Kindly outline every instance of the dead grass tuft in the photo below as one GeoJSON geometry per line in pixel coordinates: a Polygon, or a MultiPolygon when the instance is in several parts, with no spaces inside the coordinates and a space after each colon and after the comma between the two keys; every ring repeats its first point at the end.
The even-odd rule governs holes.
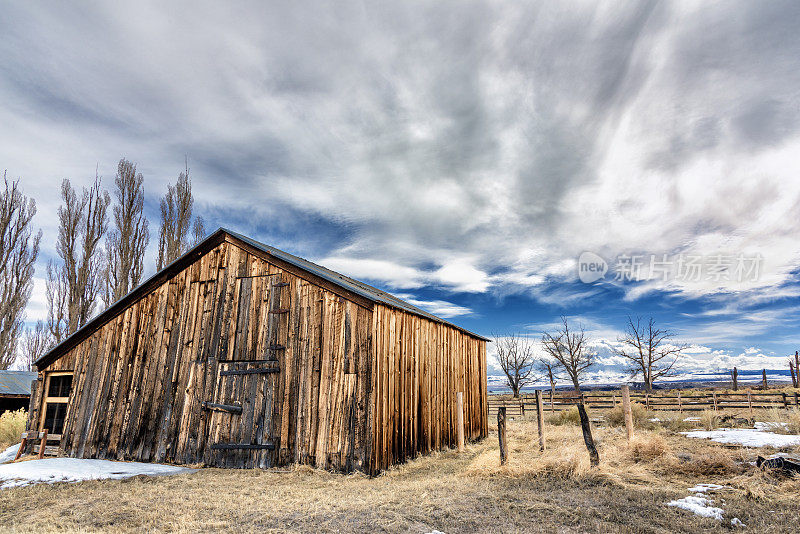
{"type": "Polygon", "coordinates": [[[27,419],[27,412],[23,408],[16,411],[8,411],[0,415],[0,452],[9,446],[19,442],[21,433],[25,430],[27,419]]]}
{"type": "MultiPolygon", "coordinates": [[[[651,416],[643,404],[634,402],[635,403],[631,403],[631,409],[633,421],[635,427],[643,427],[651,416]]],[[[619,427],[625,425],[625,418],[622,404],[620,403],[612,409],[607,412],[606,419],[610,425],[619,427]]]]}
{"type": "Polygon", "coordinates": [[[569,408],[547,416],[546,420],[548,424],[557,426],[566,425],[576,425],[580,424],[580,416],[576,406],[572,406],[569,408]]]}
{"type": "Polygon", "coordinates": [[[700,416],[700,424],[704,429],[708,431],[713,430],[719,427],[720,423],[720,417],[718,413],[712,410],[704,410],[700,416]]]}
{"type": "Polygon", "coordinates": [[[634,462],[651,462],[671,452],[671,449],[666,441],[662,436],[655,434],[649,434],[644,436],[635,438],[630,447],[631,457],[634,462]]]}

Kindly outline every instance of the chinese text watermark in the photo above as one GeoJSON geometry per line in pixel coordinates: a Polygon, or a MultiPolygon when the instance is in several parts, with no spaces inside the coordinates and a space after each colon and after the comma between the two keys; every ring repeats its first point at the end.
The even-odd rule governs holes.
{"type": "Polygon", "coordinates": [[[692,282],[710,281],[719,283],[757,281],[763,265],[763,257],[759,254],[722,254],[704,255],[679,253],[671,255],[665,254],[618,255],[609,269],[609,264],[600,256],[592,252],[585,252],[580,255],[578,262],[578,276],[583,283],[591,283],[601,279],[610,271],[615,281],[650,281],[654,280],[692,282]]]}

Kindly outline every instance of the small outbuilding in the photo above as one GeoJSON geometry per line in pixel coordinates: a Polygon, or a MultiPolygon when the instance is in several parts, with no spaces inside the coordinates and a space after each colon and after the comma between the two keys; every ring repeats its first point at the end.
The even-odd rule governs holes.
{"type": "Polygon", "coordinates": [[[387,293],[290,254],[222,228],[118,301],[37,361],[38,377],[31,395],[28,430],[46,430],[60,440],[60,451],[71,457],[118,459],[241,468],[268,467],[297,463],[347,472],[355,469],[371,474],[421,454],[457,444],[457,393],[462,391],[465,438],[475,440],[486,437],[488,425],[486,339],[441,319],[387,293]]]}
{"type": "Polygon", "coordinates": [[[8,370],[0,370],[0,415],[6,411],[14,411],[28,407],[30,398],[31,382],[37,378],[37,373],[28,371],[8,370]]]}

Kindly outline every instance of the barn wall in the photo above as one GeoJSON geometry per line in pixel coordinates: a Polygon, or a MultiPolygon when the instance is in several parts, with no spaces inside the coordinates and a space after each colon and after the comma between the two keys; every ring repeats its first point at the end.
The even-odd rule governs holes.
{"type": "MultiPolygon", "coordinates": [[[[73,384],[61,446],[69,456],[205,464],[232,467],[272,466],[295,461],[333,469],[363,469],[367,446],[366,425],[371,377],[371,311],[271,264],[226,241],[134,303],[43,371],[74,370],[73,384]],[[275,450],[212,451],[212,443],[262,442],[274,441],[275,450]],[[281,373],[221,376],[222,371],[251,369],[258,366],[279,366],[281,373]],[[203,409],[203,401],[244,405],[243,415],[203,409]],[[237,363],[224,360],[251,360],[237,363]]],[[[42,387],[37,387],[31,405],[41,408],[42,387]]],[[[38,424],[39,410],[33,409],[28,423],[32,429],[38,424]]]]}
{"type": "Polygon", "coordinates": [[[485,341],[474,338],[453,327],[377,304],[373,310],[373,350],[376,363],[371,403],[373,408],[370,413],[371,443],[370,472],[375,472],[418,455],[442,448],[456,445],[456,392],[463,391],[465,438],[473,440],[486,437],[488,430],[485,341]]]}

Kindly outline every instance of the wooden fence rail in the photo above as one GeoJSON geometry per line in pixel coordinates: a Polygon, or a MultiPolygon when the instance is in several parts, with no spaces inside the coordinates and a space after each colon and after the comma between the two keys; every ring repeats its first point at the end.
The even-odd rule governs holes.
{"type": "MultiPolygon", "coordinates": [[[[760,409],[800,407],[800,395],[796,392],[792,393],[778,392],[739,392],[717,391],[683,393],[672,390],[668,392],[647,394],[643,392],[630,392],[631,402],[641,404],[653,411],[693,411],[733,409],[760,409]]],[[[576,404],[581,396],[586,407],[600,409],[611,409],[622,402],[621,392],[616,391],[583,393],[580,397],[575,392],[558,392],[554,395],[547,390],[542,394],[545,411],[559,411],[567,409],[576,404]]],[[[536,407],[535,394],[522,394],[516,400],[509,395],[490,394],[488,400],[489,417],[496,416],[499,407],[504,406],[508,417],[521,416],[528,412],[535,413],[536,407]]]]}

